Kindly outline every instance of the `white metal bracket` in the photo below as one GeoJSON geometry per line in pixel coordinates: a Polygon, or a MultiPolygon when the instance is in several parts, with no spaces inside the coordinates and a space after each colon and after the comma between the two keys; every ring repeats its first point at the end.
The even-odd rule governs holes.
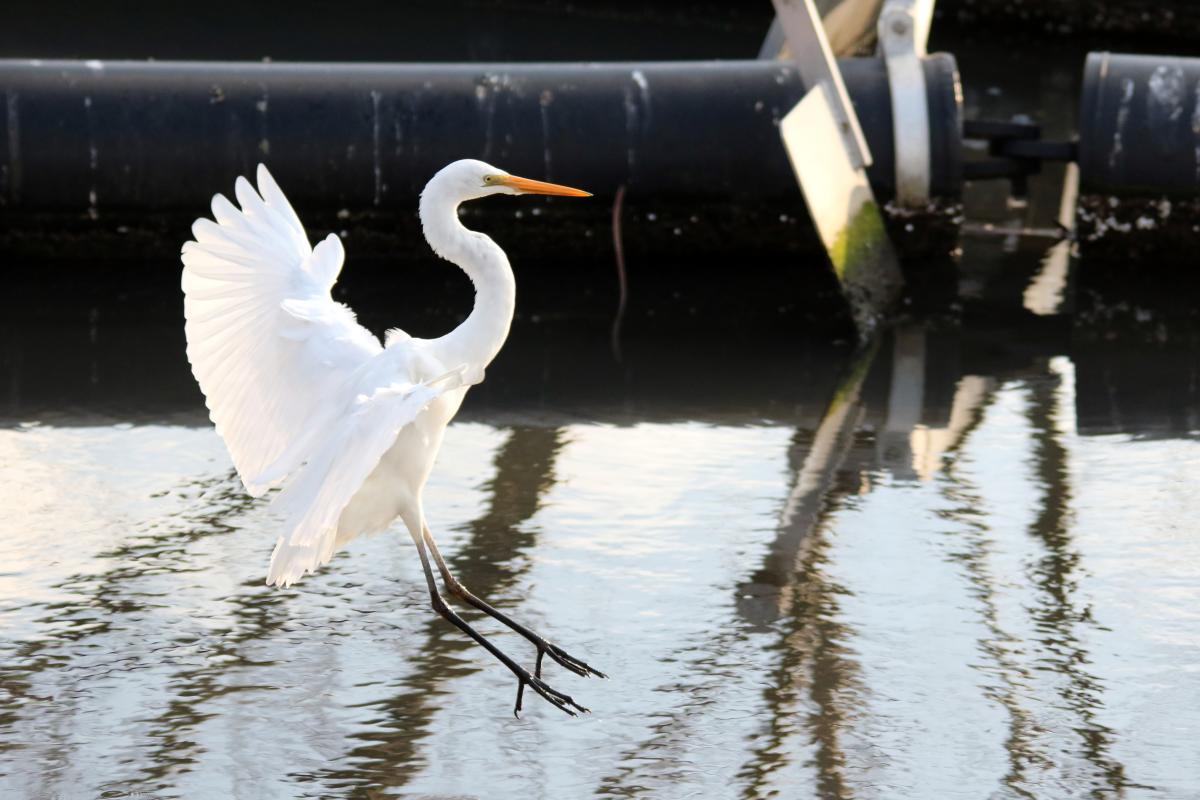
{"type": "Polygon", "coordinates": [[[791,56],[799,71],[803,81],[810,91],[820,85],[825,84],[832,111],[854,168],[865,168],[872,163],[869,150],[832,52],[819,15],[812,0],[772,0],[776,13],[776,17],[785,34],[791,56]]]}
{"type": "Polygon", "coordinates": [[[878,20],[879,53],[883,56],[888,73],[892,110],[897,202],[906,206],[926,205],[930,197],[930,133],[926,84],[921,60],[925,53],[935,0],[887,0],[878,20]]]}
{"type": "Polygon", "coordinates": [[[772,22],[761,46],[758,56],[758,60],[775,60],[783,57],[786,51],[786,38],[778,17],[775,17],[772,22]]]}

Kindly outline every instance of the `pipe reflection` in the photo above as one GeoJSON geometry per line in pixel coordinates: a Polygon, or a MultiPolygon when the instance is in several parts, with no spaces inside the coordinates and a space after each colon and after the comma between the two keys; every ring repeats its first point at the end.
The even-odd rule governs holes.
{"type": "MultiPolygon", "coordinates": [[[[508,590],[519,583],[532,563],[523,557],[537,545],[537,529],[525,525],[541,508],[545,495],[555,484],[555,463],[566,439],[561,428],[514,427],[494,458],[495,477],[486,485],[492,499],[484,513],[467,525],[468,539],[447,561],[452,573],[498,608],[507,609],[516,605],[508,590]]],[[[421,743],[433,734],[432,726],[448,690],[441,688],[450,680],[493,667],[491,661],[463,660],[463,653],[476,653],[476,646],[432,613],[426,625],[425,642],[413,644],[408,659],[412,673],[399,683],[404,690],[372,705],[383,717],[374,727],[379,729],[358,735],[360,743],[337,760],[339,765],[312,777],[328,785],[357,787],[369,794],[402,788],[419,774],[424,763],[421,743]]],[[[473,622],[484,617],[468,608],[461,613],[473,622]]],[[[428,606],[422,593],[421,608],[428,606]]]]}
{"type": "Polygon", "coordinates": [[[1028,419],[1033,431],[1033,457],[1037,480],[1044,492],[1029,533],[1041,543],[1045,551],[1029,575],[1037,589],[1038,604],[1029,610],[1036,630],[1053,637],[1039,641],[1039,666],[1053,676],[1064,676],[1067,682],[1057,687],[1058,707],[1068,709],[1078,718],[1070,728],[1082,739],[1082,754],[1093,769],[1087,779],[1093,797],[1112,796],[1133,785],[1126,778],[1125,766],[1111,755],[1114,732],[1096,720],[1096,711],[1103,707],[1104,685],[1084,666],[1092,661],[1077,628],[1097,626],[1089,607],[1078,608],[1075,598],[1081,555],[1073,541],[1070,528],[1071,485],[1067,451],[1060,428],[1059,405],[1062,392],[1062,375],[1048,364],[1045,377],[1029,381],[1028,419]]]}

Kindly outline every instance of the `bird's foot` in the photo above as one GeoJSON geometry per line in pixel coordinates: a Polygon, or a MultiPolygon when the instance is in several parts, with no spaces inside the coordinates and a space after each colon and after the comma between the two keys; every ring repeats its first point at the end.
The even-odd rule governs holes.
{"type": "Polygon", "coordinates": [[[543,681],[539,676],[531,675],[526,671],[522,670],[517,673],[518,689],[514,712],[514,716],[518,718],[522,708],[524,689],[528,684],[535,692],[552,705],[573,717],[583,713],[590,713],[589,709],[577,703],[572,697],[556,690],[543,681]]]}
{"type": "Polygon", "coordinates": [[[537,650],[535,676],[540,678],[543,659],[548,653],[551,660],[568,670],[582,677],[594,676],[607,679],[605,674],[553,644],[524,625],[515,621],[502,612],[476,596],[452,576],[444,575],[448,591],[468,604],[497,620],[532,643],[537,650]]]}
{"type": "Polygon", "coordinates": [[[582,677],[592,676],[607,679],[607,675],[592,667],[585,662],[571,655],[557,646],[537,636],[533,641],[537,649],[537,657],[535,669],[535,676],[541,678],[543,657],[548,654],[553,661],[568,670],[582,677]]]}

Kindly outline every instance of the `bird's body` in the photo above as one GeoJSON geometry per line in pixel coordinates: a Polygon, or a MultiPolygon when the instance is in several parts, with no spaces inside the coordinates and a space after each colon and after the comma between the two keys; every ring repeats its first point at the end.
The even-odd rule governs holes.
{"type": "Polygon", "coordinates": [[[447,166],[431,179],[419,202],[422,227],[434,252],[464,269],[476,289],[475,308],[459,327],[437,339],[417,339],[393,329],[383,343],[356,322],[353,313],[330,296],[344,257],[340,241],[334,234],[311,248],[298,217],[264,166],[258,169],[259,196],[243,177],[235,185],[240,210],[219,194],[213,200],[214,221],[198,219],[182,254],[188,356],[216,424],[247,490],[256,496],[284,483],[274,502],[285,523],[271,559],[267,582],[286,587],[323,564],[356,536],[384,531],[400,516],[417,546],[436,609],[491,651],[517,674],[521,689],[527,684],[565,710],[574,702],[539,682],[542,654],[582,675],[596,672],[475,598],[449,574],[428,529],[421,494],[435,462],[447,425],[457,412],[470,386],[479,382],[506,339],[515,309],[515,280],[505,252],[488,237],[463,227],[456,214],[462,202],[493,194],[545,193],[584,196],[579,190],[517,178],[480,161],[464,160],[447,166]],[[444,607],[430,571],[426,549],[432,553],[450,593],[508,624],[538,646],[538,677],[530,676],[444,607]]]}
{"type": "Polygon", "coordinates": [[[399,431],[394,442],[340,514],[335,551],[359,535],[377,533],[386,529],[408,508],[417,508],[420,502],[420,489],[428,479],[440,448],[446,426],[455,415],[466,394],[466,387],[460,387],[433,400],[414,420],[399,431]]]}

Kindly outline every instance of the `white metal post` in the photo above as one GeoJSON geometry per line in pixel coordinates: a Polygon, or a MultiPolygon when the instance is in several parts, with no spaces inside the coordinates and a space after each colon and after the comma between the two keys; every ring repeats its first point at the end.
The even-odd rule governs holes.
{"type": "Polygon", "coordinates": [[[807,88],[806,96],[780,121],[780,134],[812,218],[849,305],[861,341],[869,339],[884,320],[904,284],[898,261],[887,235],[880,208],[875,199],[864,169],[872,163],[870,153],[827,39],[813,0],[773,0],[779,24],[787,36],[787,46],[807,88]]]}

